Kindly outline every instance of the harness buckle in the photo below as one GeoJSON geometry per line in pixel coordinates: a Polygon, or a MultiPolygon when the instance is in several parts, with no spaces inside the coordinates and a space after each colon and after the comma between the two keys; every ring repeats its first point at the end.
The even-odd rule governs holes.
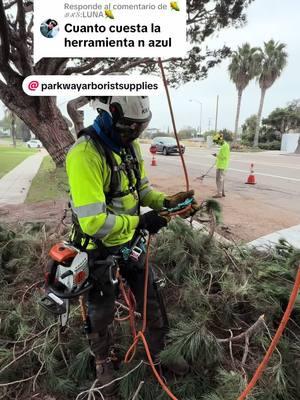
{"type": "Polygon", "coordinates": [[[129,257],[134,261],[138,261],[140,257],[143,252],[143,251],[140,247],[136,246],[134,246],[131,250],[130,256],[129,257]]]}

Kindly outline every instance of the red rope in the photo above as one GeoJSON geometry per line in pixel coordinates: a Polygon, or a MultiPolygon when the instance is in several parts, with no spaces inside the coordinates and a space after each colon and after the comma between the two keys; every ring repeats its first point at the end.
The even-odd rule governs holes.
{"type": "Polygon", "coordinates": [[[242,400],[246,399],[248,395],[252,390],[260,378],[270,359],[277,345],[288,322],[292,311],[295,304],[300,286],[300,266],[299,266],[293,289],[291,293],[288,305],[275,335],[261,363],[258,367],[253,376],[251,380],[245,389],[239,397],[238,400],[242,400]]]}
{"type": "Polygon", "coordinates": [[[171,117],[173,129],[180,155],[182,165],[184,173],[186,185],[186,190],[189,191],[189,179],[187,170],[185,162],[180,144],[177,132],[174,114],[170,96],[168,88],[168,82],[167,82],[161,58],[158,58],[158,63],[160,68],[163,81],[167,98],[171,117]]]}

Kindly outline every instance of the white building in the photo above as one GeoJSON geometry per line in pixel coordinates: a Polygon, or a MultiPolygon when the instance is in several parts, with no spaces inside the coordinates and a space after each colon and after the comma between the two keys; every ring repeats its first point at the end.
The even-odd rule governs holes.
{"type": "Polygon", "coordinates": [[[298,145],[298,141],[300,136],[300,133],[287,133],[282,135],[281,147],[281,151],[283,151],[289,153],[294,153],[298,145]]]}

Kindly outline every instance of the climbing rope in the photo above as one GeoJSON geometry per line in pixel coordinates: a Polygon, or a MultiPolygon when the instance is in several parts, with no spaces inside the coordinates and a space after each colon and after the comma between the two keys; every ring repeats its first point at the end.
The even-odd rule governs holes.
{"type": "Polygon", "coordinates": [[[294,307],[300,287],[300,266],[299,266],[295,281],[290,297],[288,305],[278,328],[274,337],[262,361],[255,372],[251,380],[245,389],[242,393],[238,398],[238,400],[242,400],[246,399],[249,394],[255,386],[258,381],[262,375],[279,341],[288,322],[290,318],[291,313],[294,307]]]}

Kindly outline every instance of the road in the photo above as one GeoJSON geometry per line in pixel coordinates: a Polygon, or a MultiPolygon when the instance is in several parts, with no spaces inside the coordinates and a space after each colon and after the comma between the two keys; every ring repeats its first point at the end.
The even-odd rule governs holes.
{"type": "MultiPolygon", "coordinates": [[[[300,223],[300,157],[295,155],[289,155],[271,151],[269,152],[245,153],[232,153],[230,167],[227,173],[225,187],[227,195],[225,199],[221,199],[224,216],[224,223],[237,232],[237,236],[245,240],[251,240],[274,231],[296,225],[300,223]],[[253,162],[257,185],[245,185],[249,173],[251,163],[253,162]]],[[[185,157],[190,179],[190,186],[196,190],[197,198],[203,199],[209,197],[215,193],[215,172],[213,168],[208,175],[202,182],[197,178],[205,173],[214,162],[214,158],[211,154],[218,149],[203,149],[196,147],[186,147],[185,157]]],[[[170,193],[184,188],[184,179],[179,156],[175,155],[166,156],[157,155],[157,167],[149,166],[151,162],[151,156],[149,152],[149,145],[142,145],[143,152],[149,177],[156,187],[170,193]]]]}

